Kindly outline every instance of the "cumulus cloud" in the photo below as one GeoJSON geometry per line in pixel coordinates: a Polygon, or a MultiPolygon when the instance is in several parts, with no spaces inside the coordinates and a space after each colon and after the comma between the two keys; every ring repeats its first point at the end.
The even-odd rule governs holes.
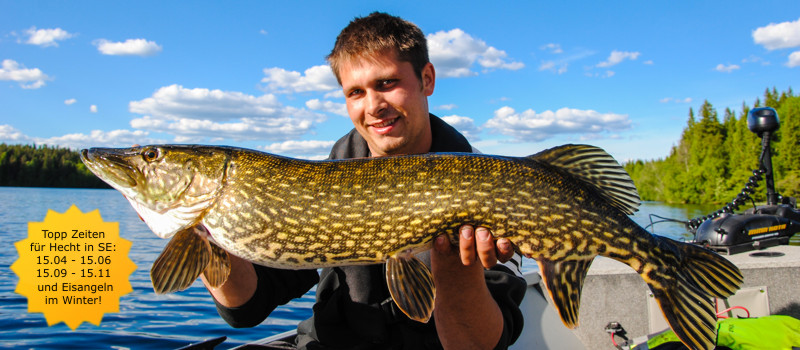
{"type": "Polygon", "coordinates": [[[442,117],[442,121],[443,120],[455,128],[471,141],[480,141],[479,134],[480,130],[475,124],[473,119],[463,116],[453,115],[442,117]]]}
{"type": "Polygon", "coordinates": [[[616,65],[622,62],[627,59],[628,60],[636,60],[640,56],[640,52],[626,52],[614,50],[609,56],[607,60],[599,63],[598,62],[597,66],[602,68],[609,67],[616,65]]]}
{"type": "Polygon", "coordinates": [[[265,68],[263,71],[265,75],[261,82],[267,84],[263,87],[265,91],[279,93],[291,93],[321,91],[330,91],[339,89],[338,83],[333,73],[328,65],[318,65],[307,69],[302,73],[295,71],[290,71],[280,68],[265,68]]]}
{"type": "Polygon", "coordinates": [[[90,112],[93,113],[97,113],[98,111],[98,109],[96,105],[91,105],[90,108],[90,112]]]}
{"type": "Polygon", "coordinates": [[[322,101],[318,99],[312,99],[305,103],[307,108],[318,111],[322,111],[339,115],[346,117],[349,117],[348,112],[347,114],[346,104],[329,101],[322,101]]]}
{"type": "Polygon", "coordinates": [[[550,71],[559,74],[567,73],[568,63],[564,61],[559,62],[551,61],[543,61],[537,70],[542,71],[550,71]]]}
{"type": "Polygon", "coordinates": [[[25,33],[28,38],[25,42],[26,44],[35,45],[43,47],[54,46],[58,46],[58,41],[62,41],[73,37],[74,35],[60,28],[48,29],[38,29],[34,26],[26,30],[25,33]]]}
{"type": "Polygon", "coordinates": [[[37,89],[45,85],[45,81],[51,79],[38,68],[29,69],[15,61],[10,59],[5,59],[2,63],[2,67],[0,67],[0,80],[11,81],[16,81],[24,89],[37,89]]]}
{"type": "Polygon", "coordinates": [[[755,43],[764,46],[766,49],[771,50],[795,47],[800,46],[800,18],[797,20],[792,22],[772,23],[766,26],[758,28],[752,32],[752,36],[755,43]]]}
{"type": "Polygon", "coordinates": [[[443,105],[435,106],[434,109],[439,110],[452,110],[458,107],[457,106],[456,104],[445,104],[443,105]]]}
{"type": "Polygon", "coordinates": [[[151,144],[164,143],[164,140],[151,138],[147,132],[139,130],[134,131],[130,130],[117,130],[109,131],[93,130],[89,134],[79,133],[73,133],[64,135],[45,138],[41,137],[33,137],[23,134],[22,132],[10,125],[0,125],[0,142],[15,144],[44,144],[69,148],[75,150],[84,148],[101,146],[108,147],[128,147],[134,144],[151,144]]]}
{"type": "Polygon", "coordinates": [[[667,97],[660,100],[661,103],[668,103],[672,102],[677,103],[690,103],[693,101],[692,98],[689,97],[681,99],[677,98],[667,97]]]}
{"type": "Polygon", "coordinates": [[[324,116],[302,109],[282,105],[274,95],[253,96],[239,92],[212,90],[202,88],[188,89],[178,84],[159,88],[151,97],[129,103],[130,112],[145,116],[130,121],[133,128],[173,133],[182,140],[187,139],[195,140],[199,137],[209,137],[228,138],[236,140],[285,140],[298,137],[311,130],[314,123],[324,121],[324,116]]]}
{"type": "Polygon", "coordinates": [[[608,113],[600,113],[593,110],[585,110],[562,108],[554,112],[550,110],[538,113],[530,109],[518,114],[513,108],[506,106],[494,111],[494,117],[487,121],[484,127],[501,134],[513,137],[515,141],[532,142],[545,140],[557,134],[576,134],[585,137],[597,136],[603,132],[614,132],[630,128],[631,122],[627,115],[608,113]]]}
{"type": "Polygon", "coordinates": [[[267,152],[271,153],[289,155],[310,156],[314,156],[322,154],[328,154],[335,141],[307,140],[302,141],[294,140],[289,140],[284,142],[276,143],[263,147],[262,149],[267,152]]]}
{"type": "Polygon", "coordinates": [[[93,42],[98,49],[98,51],[105,55],[119,55],[142,56],[152,56],[162,52],[162,47],[153,41],[149,41],[145,39],[140,38],[138,39],[129,39],[123,42],[114,42],[104,39],[100,39],[93,42]]]}
{"type": "Polygon", "coordinates": [[[550,43],[547,44],[541,47],[542,50],[545,50],[551,52],[549,53],[558,54],[563,53],[563,51],[560,44],[550,43]]]}
{"type": "Polygon", "coordinates": [[[71,105],[77,102],[77,100],[73,98],[69,99],[68,99],[64,101],[64,104],[67,105],[71,105]]]}
{"type": "Polygon", "coordinates": [[[795,67],[800,66],[800,51],[795,51],[789,55],[788,61],[786,65],[789,67],[795,67]]]}
{"type": "Polygon", "coordinates": [[[718,64],[715,68],[716,71],[725,73],[729,73],[735,70],[741,69],[740,68],[740,66],[735,64],[723,65],[725,64],[718,64]]]}
{"type": "Polygon", "coordinates": [[[476,75],[472,68],[475,63],[487,70],[498,69],[518,70],[524,67],[524,63],[508,60],[506,52],[488,45],[484,41],[474,38],[460,29],[453,29],[447,32],[441,31],[427,35],[430,59],[436,68],[438,77],[460,77],[476,75]]]}

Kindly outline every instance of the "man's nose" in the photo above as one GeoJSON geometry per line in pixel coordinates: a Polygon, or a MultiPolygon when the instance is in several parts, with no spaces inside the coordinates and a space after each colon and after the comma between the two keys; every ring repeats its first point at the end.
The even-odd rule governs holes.
{"type": "Polygon", "coordinates": [[[367,93],[367,113],[374,117],[381,117],[386,110],[388,105],[382,93],[374,90],[367,93]]]}

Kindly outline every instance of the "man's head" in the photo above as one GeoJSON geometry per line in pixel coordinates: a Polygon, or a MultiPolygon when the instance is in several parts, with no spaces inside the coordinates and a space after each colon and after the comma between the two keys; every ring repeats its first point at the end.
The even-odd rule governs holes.
{"type": "Polygon", "coordinates": [[[348,26],[343,29],[337,38],[334,48],[327,58],[337,79],[341,85],[340,69],[343,63],[354,59],[367,58],[394,51],[400,61],[410,62],[417,76],[421,80],[423,68],[429,63],[429,59],[426,39],[422,31],[415,25],[401,18],[378,12],[374,12],[368,16],[354,19],[348,26]]]}
{"type": "Polygon", "coordinates": [[[435,71],[428,59],[425,38],[420,29],[414,25],[399,18],[380,13],[374,13],[367,17],[356,19],[342,31],[338,38],[334,49],[328,59],[342,87],[349,116],[359,134],[367,141],[372,156],[380,156],[424,153],[429,151],[432,140],[427,98],[433,93],[435,82],[435,71]]]}

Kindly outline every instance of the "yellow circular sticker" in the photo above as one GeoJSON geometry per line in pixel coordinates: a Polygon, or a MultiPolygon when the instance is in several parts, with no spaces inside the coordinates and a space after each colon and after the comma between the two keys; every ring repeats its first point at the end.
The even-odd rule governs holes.
{"type": "Polygon", "coordinates": [[[82,212],[73,204],[64,214],[48,209],[44,222],[28,222],[28,238],[15,243],[19,257],[10,268],[20,277],[15,292],[28,298],[28,312],[42,312],[49,326],[64,321],[73,331],[84,321],[99,325],[105,312],[119,312],[119,297],[133,291],[128,277],[137,268],[128,255],[132,242],[119,237],[119,224],[115,222],[103,222],[98,209],[88,213],[82,212]]]}

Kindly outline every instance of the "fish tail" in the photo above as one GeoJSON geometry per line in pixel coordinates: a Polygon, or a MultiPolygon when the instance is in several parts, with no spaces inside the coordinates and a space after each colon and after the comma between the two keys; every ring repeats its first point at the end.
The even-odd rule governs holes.
{"type": "Polygon", "coordinates": [[[714,252],[698,246],[674,241],[661,237],[665,245],[672,245],[679,260],[676,265],[666,264],[657,268],[665,275],[660,276],[652,271],[643,273],[643,277],[648,284],[666,319],[677,336],[689,349],[713,349],[716,342],[716,313],[712,297],[725,298],[734,293],[742,282],[742,275],[737,267],[714,252]]]}

